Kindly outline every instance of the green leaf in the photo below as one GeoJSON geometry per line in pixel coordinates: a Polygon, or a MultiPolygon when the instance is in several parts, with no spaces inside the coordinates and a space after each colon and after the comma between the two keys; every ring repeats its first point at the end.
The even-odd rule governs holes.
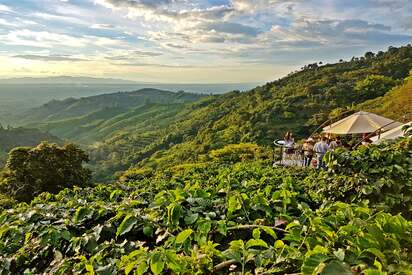
{"type": "Polygon", "coordinates": [[[178,260],[178,258],[175,252],[173,251],[167,250],[169,251],[166,251],[167,267],[177,273],[181,273],[183,271],[184,265],[181,264],[178,260]]]}
{"type": "Polygon", "coordinates": [[[144,261],[140,263],[137,267],[134,273],[134,274],[138,275],[142,275],[145,274],[148,268],[148,265],[146,261],[144,261]]]}
{"type": "Polygon", "coordinates": [[[137,222],[138,221],[137,218],[131,215],[127,215],[117,229],[116,234],[116,238],[125,234],[129,232],[137,222]]]}
{"type": "Polygon", "coordinates": [[[153,253],[150,259],[150,268],[152,272],[156,275],[162,273],[162,272],[164,268],[164,264],[165,264],[161,253],[157,252],[155,253],[153,253]]]}
{"type": "Polygon", "coordinates": [[[260,227],[265,233],[271,236],[275,239],[277,239],[277,236],[275,232],[272,228],[265,226],[261,226],[263,227],[260,227]]]}
{"type": "Polygon", "coordinates": [[[377,267],[379,271],[382,271],[382,264],[378,261],[375,259],[374,263],[374,267],[375,265],[377,267]]]}
{"type": "Polygon", "coordinates": [[[172,204],[167,207],[168,213],[168,220],[171,224],[175,225],[179,223],[179,220],[183,214],[183,209],[181,205],[175,203],[173,204],[172,204]]]}
{"type": "Polygon", "coordinates": [[[137,261],[133,261],[127,264],[125,268],[125,275],[128,275],[135,267],[140,261],[141,260],[135,260],[137,261]]]}
{"type": "Polygon", "coordinates": [[[64,229],[61,233],[62,238],[66,240],[70,240],[71,239],[71,235],[69,231],[65,230],[64,229]]]}
{"type": "Polygon", "coordinates": [[[73,220],[74,223],[79,223],[91,217],[93,213],[93,209],[88,208],[84,207],[78,207],[74,215],[73,220]]]}
{"type": "Polygon", "coordinates": [[[239,197],[235,195],[233,195],[229,197],[228,204],[228,212],[231,213],[232,213],[237,210],[241,209],[242,205],[242,202],[241,202],[239,197]]]}
{"type": "Polygon", "coordinates": [[[255,228],[252,233],[253,238],[256,239],[260,239],[260,230],[257,228],[255,228]]]}
{"type": "Polygon", "coordinates": [[[88,274],[93,275],[95,274],[93,265],[91,264],[87,264],[89,263],[85,264],[85,268],[88,272],[88,274]]]}
{"type": "Polygon", "coordinates": [[[246,244],[246,248],[255,247],[253,246],[258,246],[268,248],[268,244],[264,241],[259,239],[253,239],[249,240],[246,244]]]}
{"type": "Polygon", "coordinates": [[[338,275],[336,274],[343,275],[353,275],[352,271],[351,271],[350,267],[343,263],[336,261],[331,261],[331,262],[327,264],[324,268],[322,272],[322,275],[338,275]]]}
{"type": "Polygon", "coordinates": [[[211,229],[212,223],[210,221],[204,220],[200,222],[198,222],[197,227],[197,232],[203,234],[203,235],[207,235],[211,229]]]}
{"type": "Polygon", "coordinates": [[[364,251],[366,251],[370,253],[379,258],[382,263],[386,262],[386,258],[385,256],[379,249],[375,248],[369,248],[364,251]]]}
{"type": "Polygon", "coordinates": [[[195,223],[199,216],[199,214],[198,213],[194,213],[194,214],[187,215],[184,219],[185,220],[185,224],[189,225],[195,223]]]}
{"type": "Polygon", "coordinates": [[[325,266],[324,262],[328,260],[330,258],[329,257],[323,254],[314,254],[307,257],[306,257],[303,264],[301,268],[302,274],[303,275],[315,275],[321,272],[325,266]]]}
{"type": "Polygon", "coordinates": [[[221,234],[225,236],[227,235],[227,226],[225,221],[223,220],[222,220],[218,222],[217,225],[217,231],[221,234]]]}
{"type": "Polygon", "coordinates": [[[345,251],[342,249],[340,248],[336,251],[334,251],[334,254],[337,258],[338,259],[343,262],[345,257],[345,251]]]}
{"type": "Polygon", "coordinates": [[[387,273],[377,270],[373,269],[367,269],[369,270],[365,270],[364,273],[366,275],[387,275],[387,273]]]}
{"type": "Polygon", "coordinates": [[[176,243],[183,243],[193,232],[193,230],[192,229],[188,229],[186,230],[185,230],[179,233],[176,238],[176,243]]]}

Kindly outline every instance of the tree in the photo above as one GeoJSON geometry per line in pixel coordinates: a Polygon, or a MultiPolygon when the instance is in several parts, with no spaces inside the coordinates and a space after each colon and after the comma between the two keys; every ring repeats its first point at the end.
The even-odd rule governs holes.
{"type": "Polygon", "coordinates": [[[381,75],[369,75],[364,79],[357,82],[354,89],[359,95],[360,99],[365,100],[370,99],[384,95],[387,92],[397,84],[395,80],[390,77],[385,76],[381,75]]]}
{"type": "Polygon", "coordinates": [[[376,55],[372,52],[366,52],[364,56],[366,59],[370,59],[374,57],[376,55]]]}
{"type": "Polygon", "coordinates": [[[38,194],[44,192],[56,193],[65,188],[76,186],[87,186],[91,178],[91,171],[83,166],[83,162],[88,162],[89,158],[85,152],[73,144],[68,144],[61,147],[55,144],[44,142],[35,147],[18,147],[10,151],[3,176],[0,180],[0,191],[10,196],[19,201],[29,201],[38,194]]]}

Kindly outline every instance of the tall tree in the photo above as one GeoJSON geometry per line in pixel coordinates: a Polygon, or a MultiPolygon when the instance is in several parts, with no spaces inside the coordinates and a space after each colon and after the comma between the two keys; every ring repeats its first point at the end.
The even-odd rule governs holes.
{"type": "Polygon", "coordinates": [[[85,186],[89,184],[91,177],[91,171],[83,167],[83,163],[89,161],[87,154],[79,148],[72,144],[68,144],[61,147],[55,144],[44,142],[35,147],[18,147],[10,151],[6,164],[4,173],[1,180],[0,190],[20,201],[29,201],[37,194],[44,192],[56,193],[65,188],[75,186],[85,186]]]}

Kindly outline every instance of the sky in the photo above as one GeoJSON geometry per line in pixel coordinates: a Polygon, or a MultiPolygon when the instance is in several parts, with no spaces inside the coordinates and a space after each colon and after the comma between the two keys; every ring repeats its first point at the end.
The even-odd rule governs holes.
{"type": "Polygon", "coordinates": [[[119,78],[147,82],[180,83],[230,83],[271,81],[298,69],[305,64],[321,61],[327,63],[362,55],[367,51],[385,50],[390,46],[399,46],[412,43],[412,0],[191,0],[0,0],[0,78],[31,76],[38,77],[65,75],[119,78]]]}

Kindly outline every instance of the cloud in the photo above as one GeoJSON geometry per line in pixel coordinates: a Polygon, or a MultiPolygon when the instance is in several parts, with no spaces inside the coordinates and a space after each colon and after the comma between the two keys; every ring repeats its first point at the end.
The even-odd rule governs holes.
{"type": "Polygon", "coordinates": [[[390,33],[392,27],[381,24],[372,23],[362,20],[355,19],[343,20],[323,20],[301,19],[296,21],[289,27],[273,26],[270,33],[266,34],[264,39],[266,42],[271,41],[275,44],[283,44],[287,46],[293,47],[298,45],[310,48],[317,45],[320,46],[347,45],[360,43],[364,45],[377,43],[381,40],[382,44],[392,40],[397,42],[408,39],[409,35],[399,35],[394,33],[390,33]]]}
{"type": "Polygon", "coordinates": [[[54,14],[43,12],[34,12],[36,13],[32,13],[31,16],[37,18],[49,21],[58,21],[70,23],[72,24],[87,25],[88,23],[87,21],[71,16],[64,15],[58,14],[54,14]]]}
{"type": "Polygon", "coordinates": [[[12,12],[12,9],[10,7],[3,4],[0,4],[0,13],[7,13],[12,12]]]}
{"type": "Polygon", "coordinates": [[[122,66],[141,67],[153,67],[172,68],[194,68],[199,66],[185,65],[177,65],[159,64],[151,63],[133,62],[128,62],[126,63],[112,63],[112,65],[122,66]]]}
{"type": "Polygon", "coordinates": [[[34,31],[27,29],[21,30],[14,30],[4,35],[0,35],[1,42],[7,45],[18,45],[31,47],[46,48],[51,48],[58,45],[69,47],[80,48],[84,47],[89,43],[86,39],[63,34],[54,33],[46,31],[34,31]]]}
{"type": "Polygon", "coordinates": [[[115,27],[115,26],[111,24],[94,24],[90,27],[93,29],[107,29],[105,30],[114,29],[115,27]]]}
{"type": "Polygon", "coordinates": [[[71,57],[73,56],[61,55],[38,55],[28,54],[26,55],[16,55],[12,57],[17,58],[18,58],[30,60],[49,61],[70,61],[74,62],[81,61],[89,61],[89,60],[81,58],[71,57]]]}
{"type": "Polygon", "coordinates": [[[261,31],[260,30],[254,27],[247,26],[242,24],[229,22],[220,22],[216,21],[218,22],[209,22],[201,24],[196,27],[203,30],[210,31],[233,34],[237,34],[256,37],[261,31]]]}
{"type": "MultiPolygon", "coordinates": [[[[17,61],[10,57],[40,60],[32,63],[36,66],[69,67],[66,63],[57,61],[74,61],[85,58],[100,65],[96,70],[112,70],[117,73],[151,72],[159,78],[172,79],[164,71],[179,73],[180,68],[200,68],[220,68],[225,64],[241,70],[242,64],[258,64],[271,70],[285,64],[298,66],[324,56],[337,59],[354,56],[366,51],[382,50],[391,45],[397,46],[412,42],[412,8],[410,0],[250,0],[108,0],[74,1],[44,0],[46,4],[27,5],[28,1],[11,1],[7,6],[0,4],[0,49],[8,52],[2,55],[10,59],[10,65],[17,61]],[[54,56],[49,53],[61,53],[54,56]],[[30,19],[35,24],[28,24],[30,19]]],[[[72,69],[76,72],[89,70],[75,64],[72,69]]],[[[222,78],[223,72],[218,77],[222,78]]]]}
{"type": "Polygon", "coordinates": [[[128,17],[132,18],[141,17],[148,21],[157,21],[174,22],[185,21],[185,23],[192,21],[198,22],[199,21],[219,19],[223,18],[234,11],[233,7],[225,5],[213,6],[205,8],[192,8],[187,5],[188,1],[182,0],[95,0],[96,3],[115,10],[124,9],[128,11],[128,17]]]}
{"type": "Polygon", "coordinates": [[[148,57],[155,57],[163,55],[163,53],[157,52],[146,51],[138,50],[134,50],[124,54],[120,55],[106,56],[105,59],[116,61],[128,60],[139,59],[137,58],[148,57]]]}
{"type": "Polygon", "coordinates": [[[254,14],[260,11],[267,11],[274,8],[276,5],[280,5],[289,4],[296,2],[305,1],[303,0],[251,0],[232,0],[232,4],[235,9],[236,10],[240,12],[245,13],[254,14]]]}

